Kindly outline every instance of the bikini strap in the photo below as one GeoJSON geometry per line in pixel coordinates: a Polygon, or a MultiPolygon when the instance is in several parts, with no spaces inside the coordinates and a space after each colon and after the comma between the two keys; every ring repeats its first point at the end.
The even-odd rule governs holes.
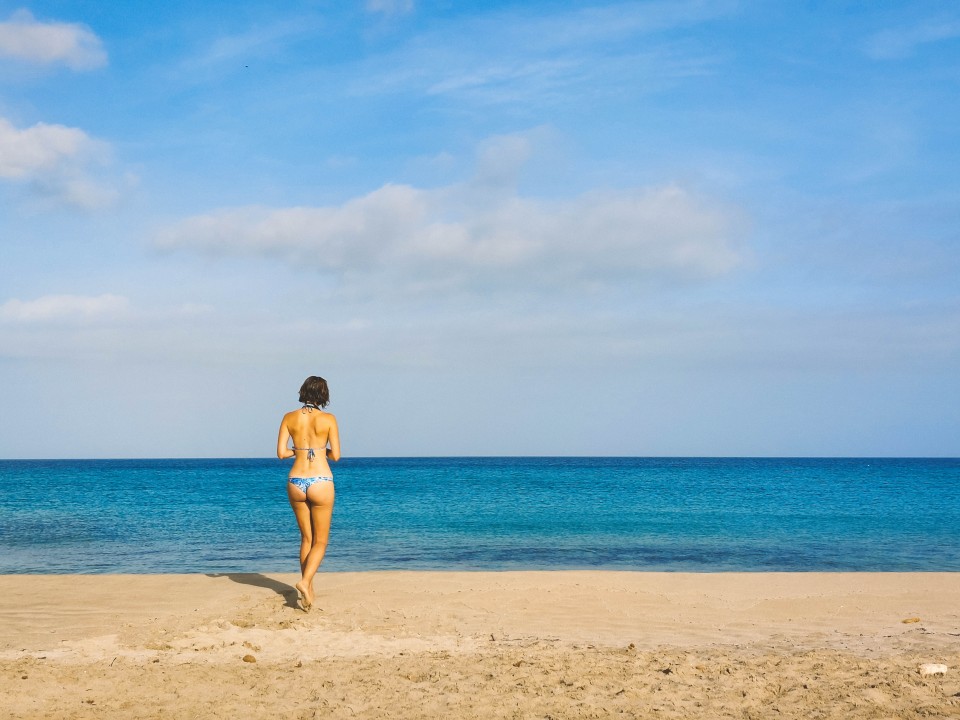
{"type": "Polygon", "coordinates": [[[305,450],[307,451],[307,457],[309,462],[312,462],[315,458],[315,450],[312,448],[297,448],[295,445],[291,448],[295,450],[295,451],[300,450],[302,451],[305,450]]]}

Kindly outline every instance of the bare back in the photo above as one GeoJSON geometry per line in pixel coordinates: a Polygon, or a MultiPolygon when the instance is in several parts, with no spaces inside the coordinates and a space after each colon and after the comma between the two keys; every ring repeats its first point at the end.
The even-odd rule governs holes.
{"type": "Polygon", "coordinates": [[[278,439],[278,457],[295,457],[294,462],[289,473],[289,477],[302,477],[333,476],[328,462],[328,446],[331,459],[338,460],[340,456],[339,437],[336,418],[331,414],[309,406],[284,414],[278,439]],[[292,439],[294,450],[288,448],[288,439],[292,439]]]}

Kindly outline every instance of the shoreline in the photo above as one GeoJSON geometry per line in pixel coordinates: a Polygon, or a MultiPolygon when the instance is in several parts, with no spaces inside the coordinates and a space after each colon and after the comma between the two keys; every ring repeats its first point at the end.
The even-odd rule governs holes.
{"type": "Polygon", "coordinates": [[[160,575],[0,575],[0,665],[7,680],[0,689],[0,704],[18,718],[63,717],[252,717],[346,715],[362,717],[508,717],[624,714],[628,717],[763,717],[775,706],[782,717],[837,716],[872,718],[960,715],[960,573],[771,572],[693,573],[618,571],[401,571],[321,572],[316,579],[317,607],[308,614],[295,607],[292,573],[252,573],[160,575]],[[917,670],[922,663],[942,663],[950,668],[945,676],[923,677],[917,670]]]}

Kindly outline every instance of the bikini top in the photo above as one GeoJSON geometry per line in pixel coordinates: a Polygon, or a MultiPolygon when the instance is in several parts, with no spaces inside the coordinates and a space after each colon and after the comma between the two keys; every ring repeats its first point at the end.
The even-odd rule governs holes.
{"type": "MultiPolygon", "coordinates": [[[[308,462],[314,462],[316,450],[312,448],[297,448],[296,446],[292,446],[295,451],[300,450],[306,450],[307,454],[308,462]]],[[[321,411],[321,408],[314,404],[310,403],[305,403],[303,406],[303,410],[307,410],[308,412],[313,409],[321,411]]]]}
{"type": "Polygon", "coordinates": [[[301,450],[301,451],[306,450],[307,452],[307,458],[310,463],[315,459],[315,448],[299,448],[293,445],[292,449],[296,450],[294,451],[301,450]]]}

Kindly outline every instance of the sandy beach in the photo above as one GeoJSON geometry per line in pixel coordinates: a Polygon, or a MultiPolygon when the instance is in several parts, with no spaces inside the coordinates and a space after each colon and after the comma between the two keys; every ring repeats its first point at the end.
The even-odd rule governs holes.
{"type": "Polygon", "coordinates": [[[12,718],[248,718],[395,717],[560,718],[574,717],[901,718],[960,717],[960,575],[948,573],[698,573],[582,572],[398,572],[322,573],[317,577],[318,603],[309,614],[297,608],[292,574],[0,576],[0,716],[12,718]],[[946,674],[922,674],[923,664],[946,664],[946,674]]]}

